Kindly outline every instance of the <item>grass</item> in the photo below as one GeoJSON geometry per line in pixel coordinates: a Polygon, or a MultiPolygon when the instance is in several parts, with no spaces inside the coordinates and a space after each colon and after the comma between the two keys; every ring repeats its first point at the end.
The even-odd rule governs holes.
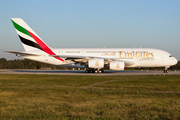
{"type": "Polygon", "coordinates": [[[88,76],[44,75],[6,75],[0,74],[0,119],[50,119],[48,120],[57,119],[180,119],[180,75],[168,75],[164,76],[160,75],[154,76],[96,76],[88,76]]]}

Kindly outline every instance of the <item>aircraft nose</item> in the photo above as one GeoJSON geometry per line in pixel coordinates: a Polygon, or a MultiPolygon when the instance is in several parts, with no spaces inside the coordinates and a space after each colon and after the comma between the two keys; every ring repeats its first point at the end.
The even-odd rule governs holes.
{"type": "Polygon", "coordinates": [[[178,61],[174,56],[173,58],[173,63],[175,66],[178,62],[178,61]]]}

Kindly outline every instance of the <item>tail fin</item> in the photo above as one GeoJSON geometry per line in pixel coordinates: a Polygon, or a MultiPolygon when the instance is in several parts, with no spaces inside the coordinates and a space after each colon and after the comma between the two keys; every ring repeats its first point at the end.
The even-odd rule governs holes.
{"type": "Polygon", "coordinates": [[[25,50],[26,51],[33,51],[39,49],[39,50],[43,50],[43,48],[42,48],[43,46],[40,46],[41,43],[45,45],[46,46],[47,46],[42,40],[28,25],[20,18],[12,18],[11,20],[13,24],[20,39],[22,43],[25,50]],[[37,43],[39,42],[40,44],[37,43]]]}
{"type": "MultiPolygon", "coordinates": [[[[11,18],[11,20],[21,41],[24,47],[25,51],[31,51],[40,50],[50,55],[56,55],[40,37],[25,23],[23,19],[19,18],[11,18]]],[[[59,57],[55,57],[55,58],[60,60],[63,61],[65,61],[59,57]]]]}

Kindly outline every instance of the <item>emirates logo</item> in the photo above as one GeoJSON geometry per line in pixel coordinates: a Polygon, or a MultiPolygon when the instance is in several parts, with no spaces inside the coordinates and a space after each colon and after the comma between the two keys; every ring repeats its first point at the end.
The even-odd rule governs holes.
{"type": "Polygon", "coordinates": [[[97,61],[96,60],[95,66],[99,66],[99,62],[97,61]]]}
{"type": "Polygon", "coordinates": [[[116,66],[116,68],[120,69],[118,68],[120,68],[119,62],[116,66]]]}

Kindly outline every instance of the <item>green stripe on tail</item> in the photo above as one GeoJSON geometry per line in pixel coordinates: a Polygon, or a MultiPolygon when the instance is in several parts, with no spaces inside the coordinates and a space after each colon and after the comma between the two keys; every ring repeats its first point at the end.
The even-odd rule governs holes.
{"type": "Polygon", "coordinates": [[[25,28],[22,27],[16,23],[11,19],[12,22],[15,28],[19,31],[31,37],[32,37],[25,28]]]}

